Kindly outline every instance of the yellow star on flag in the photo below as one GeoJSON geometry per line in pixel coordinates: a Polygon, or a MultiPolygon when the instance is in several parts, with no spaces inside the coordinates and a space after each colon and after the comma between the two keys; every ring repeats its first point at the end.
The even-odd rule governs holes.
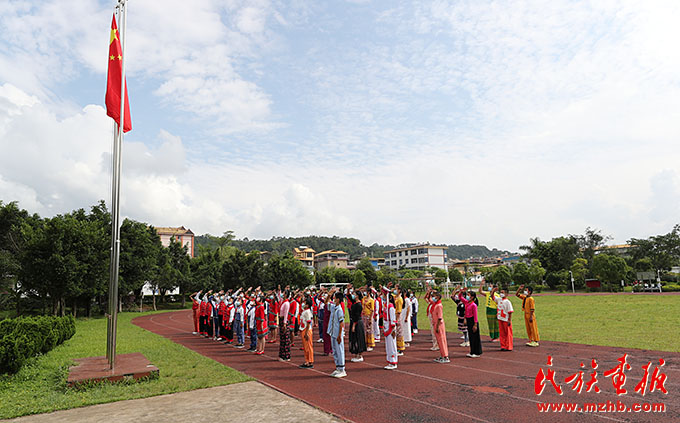
{"type": "Polygon", "coordinates": [[[111,43],[115,40],[117,39],[117,29],[111,29],[111,33],[110,42],[111,43]]]}

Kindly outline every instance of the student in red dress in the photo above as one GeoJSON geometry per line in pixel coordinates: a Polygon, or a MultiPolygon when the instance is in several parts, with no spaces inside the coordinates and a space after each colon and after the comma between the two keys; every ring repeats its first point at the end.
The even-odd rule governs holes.
{"type": "Polygon", "coordinates": [[[291,294],[288,316],[288,327],[291,333],[290,346],[293,347],[294,345],[295,337],[298,331],[298,325],[297,321],[299,316],[299,303],[296,298],[295,294],[291,294]]]}
{"type": "Polygon", "coordinates": [[[262,296],[258,296],[256,302],[255,316],[257,333],[257,344],[256,349],[254,353],[258,355],[264,354],[265,342],[265,338],[268,332],[268,324],[266,315],[264,298],[262,296]]]}
{"type": "MultiPolygon", "coordinates": [[[[493,296],[494,299],[497,304],[497,317],[499,325],[501,351],[513,351],[513,346],[512,314],[514,311],[512,304],[508,298],[508,294],[506,289],[502,289],[499,297],[493,296]]],[[[497,291],[497,287],[494,287],[492,291],[492,295],[497,291]]]]}
{"type": "Polygon", "coordinates": [[[192,301],[192,314],[193,318],[194,328],[193,334],[196,335],[199,333],[199,319],[200,305],[201,303],[199,297],[202,291],[198,291],[191,296],[190,297],[192,301]]]}
{"type": "Polygon", "coordinates": [[[280,309],[280,303],[277,297],[274,292],[271,292],[267,300],[267,320],[269,331],[269,343],[273,343],[277,342],[278,332],[279,313],[280,309]]]}

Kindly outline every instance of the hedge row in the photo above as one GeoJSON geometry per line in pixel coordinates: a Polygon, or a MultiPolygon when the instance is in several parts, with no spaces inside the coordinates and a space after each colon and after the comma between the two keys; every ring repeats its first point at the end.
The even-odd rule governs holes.
{"type": "Polygon", "coordinates": [[[0,373],[12,373],[19,370],[26,360],[39,354],[44,354],[70,338],[75,334],[75,319],[71,316],[61,317],[43,316],[23,317],[12,319],[7,319],[0,321],[0,373]]]}

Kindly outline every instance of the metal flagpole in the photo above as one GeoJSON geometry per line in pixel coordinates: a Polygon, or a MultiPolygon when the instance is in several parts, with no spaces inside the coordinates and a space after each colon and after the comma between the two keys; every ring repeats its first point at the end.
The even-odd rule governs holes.
{"type": "Polygon", "coordinates": [[[110,276],[109,293],[109,315],[107,343],[107,358],[111,369],[115,368],[118,303],[118,290],[120,243],[120,193],[122,162],[122,147],[124,130],[126,93],[125,66],[125,45],[126,19],[127,15],[126,0],[118,0],[117,10],[119,18],[119,29],[118,34],[121,44],[122,66],[121,77],[121,110],[117,136],[114,143],[113,164],[112,203],[111,216],[112,220],[110,276]]]}
{"type": "MultiPolygon", "coordinates": [[[[112,171],[111,188],[112,197],[111,204],[111,210],[112,226],[111,233],[110,256],[110,268],[109,273],[110,277],[109,282],[107,320],[107,338],[106,357],[110,367],[112,368],[113,358],[111,352],[112,341],[111,337],[112,331],[112,322],[113,290],[113,285],[112,281],[115,244],[115,232],[113,229],[113,212],[116,207],[116,191],[115,187],[116,183],[117,156],[118,144],[118,126],[114,123],[112,157],[112,162],[111,173],[112,171]]],[[[120,12],[118,4],[115,9],[115,17],[117,22],[120,22],[120,12]]]]}

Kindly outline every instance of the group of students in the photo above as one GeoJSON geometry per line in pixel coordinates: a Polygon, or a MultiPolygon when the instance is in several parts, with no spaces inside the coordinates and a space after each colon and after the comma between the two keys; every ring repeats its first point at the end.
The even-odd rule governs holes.
{"type": "MultiPolygon", "coordinates": [[[[413,292],[389,284],[376,289],[370,285],[355,289],[351,284],[345,288],[293,290],[289,287],[276,289],[265,293],[260,288],[243,290],[196,293],[191,296],[193,303],[194,333],[241,348],[245,347],[246,333],[250,338],[250,351],[258,355],[264,354],[265,344],[279,342],[279,361],[291,361],[291,349],[299,337],[305,359],[300,368],[314,368],[313,328],[318,327],[318,343],[323,342],[323,355],[332,355],[337,369],[330,375],[337,378],[345,377],[345,309],[349,317],[349,353],[353,355],[350,362],[362,362],[364,353],[373,351],[378,342],[384,341],[387,370],[397,369],[398,357],[403,355],[417,332],[418,301],[413,292]]],[[[480,285],[479,294],[486,296],[486,311],[492,343],[500,340],[501,351],[513,351],[513,340],[511,317],[514,310],[505,290],[494,287],[486,293],[480,285]]],[[[460,287],[450,295],[457,306],[458,328],[462,334],[463,346],[470,347],[469,358],[478,358],[483,354],[479,330],[477,292],[460,287]]],[[[439,351],[438,363],[450,363],[441,293],[428,287],[425,297],[432,338],[432,351],[439,351]]],[[[515,295],[523,300],[523,307],[530,346],[538,346],[538,333],[530,287],[525,290],[522,284],[515,295]]]]}

